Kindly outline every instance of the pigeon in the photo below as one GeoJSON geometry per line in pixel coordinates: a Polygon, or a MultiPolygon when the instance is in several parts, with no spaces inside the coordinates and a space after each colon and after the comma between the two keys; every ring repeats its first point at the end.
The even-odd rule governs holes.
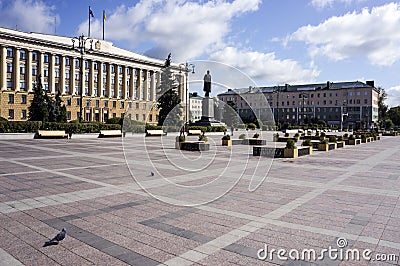
{"type": "Polygon", "coordinates": [[[154,176],[154,172],[151,172],[151,176],[154,176]]]}
{"type": "Polygon", "coordinates": [[[66,235],[66,230],[64,227],[54,238],[49,241],[45,242],[46,243],[42,246],[45,247],[52,245],[56,245],[61,241],[65,239],[66,235]]]}

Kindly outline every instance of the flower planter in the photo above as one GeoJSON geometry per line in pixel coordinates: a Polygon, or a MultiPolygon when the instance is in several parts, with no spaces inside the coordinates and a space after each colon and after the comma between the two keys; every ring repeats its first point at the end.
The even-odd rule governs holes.
{"type": "Polygon", "coordinates": [[[209,144],[202,141],[197,141],[199,142],[181,142],[180,144],[180,148],[181,150],[194,151],[207,151],[210,149],[210,145],[209,144]]]}
{"type": "Polygon", "coordinates": [[[297,158],[298,156],[298,150],[297,148],[291,149],[289,149],[285,148],[284,151],[284,158],[297,158]]]}
{"type": "Polygon", "coordinates": [[[232,140],[222,140],[222,146],[232,146],[232,140]]]}
{"type": "Polygon", "coordinates": [[[175,142],[175,147],[176,149],[180,149],[180,144],[184,142],[175,142]]]}
{"type": "Polygon", "coordinates": [[[329,149],[329,144],[321,143],[319,143],[318,146],[318,151],[328,151],[329,149]]]}
{"type": "Polygon", "coordinates": [[[337,148],[344,148],[346,144],[345,145],[345,141],[339,141],[335,144],[337,144],[337,148]]]}
{"type": "Polygon", "coordinates": [[[361,144],[361,139],[349,139],[349,145],[357,145],[361,144]]]}

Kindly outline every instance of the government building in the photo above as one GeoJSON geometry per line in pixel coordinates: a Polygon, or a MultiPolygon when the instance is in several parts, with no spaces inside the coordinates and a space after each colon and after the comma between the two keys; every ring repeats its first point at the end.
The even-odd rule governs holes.
{"type": "MultiPolygon", "coordinates": [[[[33,97],[33,90],[39,76],[44,90],[53,96],[60,91],[63,102],[67,107],[67,120],[79,120],[81,111],[83,121],[105,122],[110,118],[119,117],[129,109],[130,119],[156,124],[158,119],[158,112],[155,107],[161,78],[160,71],[164,67],[165,61],[148,57],[114,46],[111,42],[85,37],[85,44],[80,43],[78,38],[67,37],[36,33],[29,33],[4,28],[0,28],[0,116],[11,121],[24,121],[28,119],[28,108],[33,97]]],[[[187,104],[185,89],[186,77],[177,64],[171,64],[172,70],[177,81],[178,87],[177,91],[183,104],[187,104]]]]}
{"type": "Polygon", "coordinates": [[[268,114],[273,115],[276,124],[282,124],[301,125],[323,120],[329,125],[343,129],[372,128],[377,126],[378,122],[378,100],[380,91],[375,86],[373,81],[362,82],[358,81],[350,82],[328,82],[324,83],[293,85],[286,84],[282,86],[260,87],[254,87],[235,89],[230,89],[226,92],[218,95],[218,99],[226,103],[231,102],[235,104],[241,119],[245,121],[254,120],[256,116],[264,120],[273,120],[268,118],[268,114]]]}

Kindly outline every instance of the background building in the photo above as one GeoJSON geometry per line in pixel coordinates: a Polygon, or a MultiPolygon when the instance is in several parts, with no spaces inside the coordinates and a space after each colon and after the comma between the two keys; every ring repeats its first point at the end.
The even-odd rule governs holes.
{"type": "Polygon", "coordinates": [[[253,121],[256,113],[263,120],[268,120],[268,114],[273,114],[276,124],[289,123],[293,125],[313,123],[319,120],[324,120],[327,124],[345,128],[359,128],[363,127],[370,128],[378,125],[378,105],[379,91],[374,85],[374,81],[368,81],[365,83],[358,81],[352,82],[330,82],[314,84],[292,85],[287,84],[283,86],[260,87],[254,88],[253,87],[230,90],[224,93],[218,95],[218,98],[226,103],[230,101],[236,104],[240,117],[245,121],[253,121]],[[260,97],[261,93],[264,97],[260,97]]]}
{"type": "Polygon", "coordinates": [[[190,120],[192,121],[196,121],[201,119],[202,113],[202,103],[203,97],[199,96],[196,91],[192,93],[189,93],[190,103],[190,109],[189,107],[190,113],[190,120]]]}
{"type": "MultiPolygon", "coordinates": [[[[33,97],[32,93],[38,76],[41,76],[44,89],[53,96],[60,90],[64,103],[67,108],[67,120],[78,120],[80,112],[80,91],[82,87],[83,97],[82,101],[84,121],[99,121],[103,122],[112,117],[120,117],[128,108],[132,108],[132,119],[153,123],[157,122],[157,110],[153,107],[157,99],[157,89],[160,84],[160,72],[165,62],[116,47],[111,43],[103,40],[91,39],[86,42],[86,53],[82,56],[79,50],[73,48],[72,38],[45,34],[21,32],[0,27],[0,116],[12,121],[28,120],[28,107],[33,97]]],[[[178,92],[183,103],[186,103],[185,88],[186,78],[179,70],[179,66],[173,63],[172,67],[176,78],[179,84],[178,92]]],[[[77,46],[77,40],[73,45],[77,46]]]]}

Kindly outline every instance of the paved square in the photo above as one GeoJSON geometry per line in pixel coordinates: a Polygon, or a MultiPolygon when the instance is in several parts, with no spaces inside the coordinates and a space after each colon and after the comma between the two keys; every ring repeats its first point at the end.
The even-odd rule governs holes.
{"type": "Polygon", "coordinates": [[[174,149],[174,135],[160,138],[145,138],[131,136],[123,139],[19,140],[0,140],[0,265],[260,265],[398,265],[400,252],[400,137],[384,137],[379,141],[327,152],[316,152],[312,155],[294,159],[275,159],[270,166],[271,159],[254,157],[250,146],[220,147],[220,136],[210,136],[211,150],[207,152],[183,152],[174,149]],[[346,249],[370,250],[373,259],[383,255],[395,255],[389,261],[330,259],[327,255],[319,260],[308,259],[296,261],[286,253],[287,260],[280,260],[277,249],[294,250],[313,249],[319,254],[330,247],[338,249],[339,240],[345,241],[346,249]],[[43,247],[44,243],[51,238],[64,226],[67,230],[67,238],[59,245],[43,247]],[[267,247],[273,253],[264,260],[258,260],[259,250],[267,247]],[[249,184],[257,185],[261,180],[261,184],[255,191],[249,191],[249,184]]]}

